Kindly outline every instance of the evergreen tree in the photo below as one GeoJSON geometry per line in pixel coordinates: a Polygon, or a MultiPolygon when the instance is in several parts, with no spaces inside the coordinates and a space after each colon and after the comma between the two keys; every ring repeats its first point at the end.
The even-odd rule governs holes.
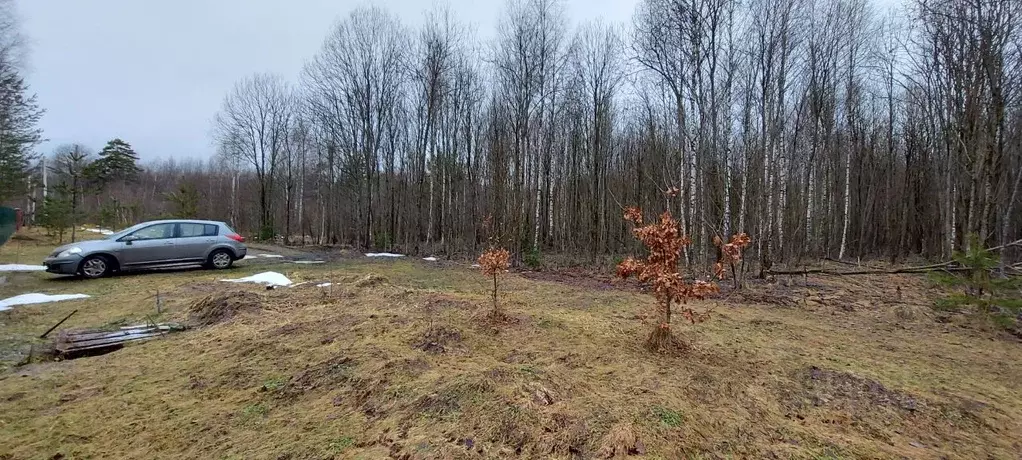
{"type": "Polygon", "coordinates": [[[957,265],[965,270],[958,272],[936,272],[930,276],[938,283],[956,289],[952,294],[937,301],[937,307],[941,309],[957,310],[966,307],[971,307],[981,314],[988,315],[997,323],[1007,328],[1015,326],[1022,312],[1022,299],[1018,298],[1019,289],[1022,288],[1022,278],[1007,276],[997,273],[999,259],[994,253],[985,249],[977,235],[971,234],[966,237],[969,244],[965,252],[956,252],[953,258],[957,265]]]}
{"type": "Polygon", "coordinates": [[[92,167],[91,153],[83,146],[79,144],[70,144],[57,147],[55,166],[52,170],[61,182],[53,189],[58,193],[69,199],[71,227],[71,241],[76,242],[77,224],[81,222],[82,214],[81,210],[82,200],[89,172],[92,167]]]}
{"type": "Polygon", "coordinates": [[[0,69],[0,201],[6,200],[25,192],[26,180],[29,174],[29,165],[32,158],[32,148],[41,141],[41,131],[37,125],[44,111],[38,107],[35,94],[28,94],[28,87],[14,68],[0,69]]]}
{"type": "Polygon", "coordinates": [[[141,170],[136,163],[140,160],[137,154],[128,143],[118,138],[110,141],[99,153],[100,158],[90,164],[86,172],[88,179],[96,186],[98,190],[102,190],[108,183],[119,181],[131,181],[136,179],[141,170]]]}
{"type": "Polygon", "coordinates": [[[172,213],[172,218],[193,219],[198,217],[198,210],[200,197],[198,191],[190,184],[185,183],[181,185],[178,191],[166,195],[167,199],[174,205],[174,209],[172,213]]]}
{"type": "MultiPolygon", "coordinates": [[[[37,212],[36,220],[37,224],[45,228],[50,235],[57,235],[61,244],[63,243],[64,234],[66,229],[73,226],[73,214],[70,197],[64,193],[51,193],[44,200],[41,206],[37,212]]],[[[55,191],[63,192],[66,187],[63,186],[57,187],[55,191]]]]}
{"type": "Polygon", "coordinates": [[[110,199],[105,201],[104,201],[96,213],[96,223],[101,227],[107,229],[113,229],[121,227],[120,216],[122,215],[123,207],[117,199],[110,199]]]}

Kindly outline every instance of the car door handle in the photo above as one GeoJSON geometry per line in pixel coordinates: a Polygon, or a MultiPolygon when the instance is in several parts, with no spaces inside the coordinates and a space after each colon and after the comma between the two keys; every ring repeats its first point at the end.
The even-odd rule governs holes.
{"type": "Polygon", "coordinates": [[[174,244],[174,242],[165,242],[164,245],[169,246],[175,245],[174,244]]]}

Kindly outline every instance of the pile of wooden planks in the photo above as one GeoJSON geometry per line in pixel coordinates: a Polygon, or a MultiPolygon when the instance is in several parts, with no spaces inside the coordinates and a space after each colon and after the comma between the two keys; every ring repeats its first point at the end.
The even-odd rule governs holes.
{"type": "Polygon", "coordinates": [[[98,354],[122,347],[125,343],[143,341],[162,336],[174,332],[184,330],[184,327],[176,324],[147,324],[145,325],[126,326],[115,330],[69,330],[61,331],[55,341],[55,351],[62,356],[69,356],[83,354],[98,354]]]}

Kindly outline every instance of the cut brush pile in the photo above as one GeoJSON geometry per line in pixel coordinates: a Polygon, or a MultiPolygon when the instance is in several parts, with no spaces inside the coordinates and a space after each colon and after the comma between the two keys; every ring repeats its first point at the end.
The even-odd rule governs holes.
{"type": "Polygon", "coordinates": [[[242,290],[229,290],[208,295],[193,303],[189,308],[189,322],[196,326],[205,326],[224,322],[230,320],[239,313],[257,311],[262,307],[263,299],[259,294],[242,290]]]}

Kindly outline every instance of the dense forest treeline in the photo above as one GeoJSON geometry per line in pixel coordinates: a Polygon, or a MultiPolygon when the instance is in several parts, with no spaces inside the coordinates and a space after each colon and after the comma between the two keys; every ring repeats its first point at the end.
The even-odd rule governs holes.
{"type": "MultiPolygon", "coordinates": [[[[715,257],[712,237],[745,231],[754,238],[749,257],[762,262],[795,262],[809,258],[947,258],[975,233],[985,245],[996,245],[1022,237],[1022,2],[994,0],[912,0],[888,12],[865,0],[642,0],[629,23],[569,23],[558,0],[511,0],[501,16],[494,41],[479,42],[451,11],[440,8],[427,12],[423,27],[409,28],[384,9],[366,6],[342,17],[294,80],[258,73],[239,81],[215,116],[211,132],[218,156],[207,161],[160,161],[92,188],[90,179],[73,187],[82,217],[122,226],[141,219],[173,215],[223,219],[250,234],[316,244],[343,244],[421,254],[474,255],[487,240],[480,222],[492,215],[496,233],[519,260],[529,254],[552,252],[594,257],[635,249],[621,208],[636,205],[651,215],[669,207],[694,242],[683,260],[706,267],[715,257]],[[669,202],[664,192],[675,186],[681,193],[669,202]]],[[[28,168],[20,202],[41,204],[41,165],[28,168]]],[[[57,169],[77,147],[65,146],[58,158],[49,158],[49,186],[73,179],[73,168],[57,169]]]]}

